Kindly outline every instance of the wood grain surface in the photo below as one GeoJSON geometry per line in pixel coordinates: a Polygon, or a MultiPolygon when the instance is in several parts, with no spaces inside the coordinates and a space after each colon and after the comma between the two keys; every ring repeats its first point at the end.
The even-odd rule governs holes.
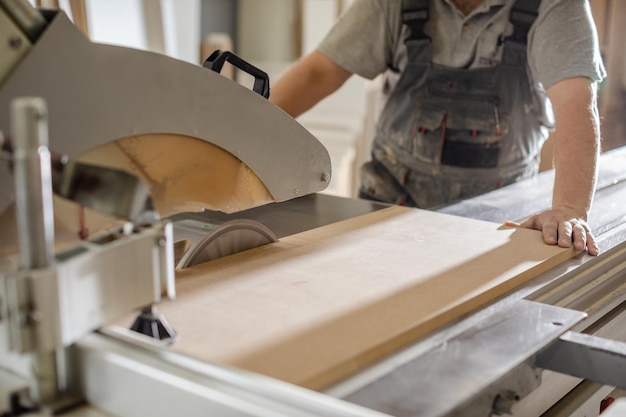
{"type": "Polygon", "coordinates": [[[576,251],[542,244],[540,231],[503,227],[498,224],[468,219],[422,210],[393,207],[284,238],[279,242],[213,261],[177,273],[177,300],[162,303],[160,309],[181,337],[172,349],[208,361],[226,364],[260,373],[312,389],[322,389],[366,365],[491,301],[540,273],[574,255],[576,251]]]}

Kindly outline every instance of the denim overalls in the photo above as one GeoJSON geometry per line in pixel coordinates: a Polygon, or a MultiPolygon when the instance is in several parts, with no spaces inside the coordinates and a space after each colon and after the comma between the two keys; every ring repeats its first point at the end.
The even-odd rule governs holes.
{"type": "Polygon", "coordinates": [[[540,0],[517,0],[508,19],[513,23],[514,31],[512,35],[501,39],[503,50],[501,63],[491,68],[459,69],[438,65],[432,62],[430,38],[423,30],[428,18],[428,0],[404,0],[402,5],[403,21],[410,28],[410,34],[405,40],[408,56],[408,63],[381,113],[372,149],[373,160],[363,167],[361,173],[361,197],[429,209],[474,196],[535,175],[538,171],[541,147],[547,136],[548,117],[543,91],[533,87],[529,79],[526,48],[528,30],[536,18],[540,0]]]}

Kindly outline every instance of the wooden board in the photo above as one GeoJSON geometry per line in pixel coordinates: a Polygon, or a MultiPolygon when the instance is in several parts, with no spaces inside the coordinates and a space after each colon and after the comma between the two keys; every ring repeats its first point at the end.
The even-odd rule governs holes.
{"type": "Polygon", "coordinates": [[[497,224],[420,210],[395,207],[284,238],[279,242],[180,271],[177,276],[178,300],[163,303],[160,309],[180,336],[173,349],[207,361],[232,365],[313,389],[321,389],[369,363],[481,306],[542,272],[574,255],[576,251],[542,244],[540,232],[526,229],[504,228],[497,224]]]}

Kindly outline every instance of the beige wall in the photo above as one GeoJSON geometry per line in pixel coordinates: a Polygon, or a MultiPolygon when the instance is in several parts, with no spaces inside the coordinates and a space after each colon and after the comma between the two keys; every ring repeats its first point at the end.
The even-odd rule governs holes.
{"type": "Polygon", "coordinates": [[[301,55],[314,49],[333,24],[338,14],[351,4],[353,0],[239,0],[238,33],[238,54],[247,59],[254,61],[291,62],[301,55]]]}
{"type": "Polygon", "coordinates": [[[267,61],[288,62],[294,60],[296,47],[295,41],[296,3],[292,0],[239,0],[238,29],[238,45],[237,52],[243,59],[251,61],[267,61]]]}

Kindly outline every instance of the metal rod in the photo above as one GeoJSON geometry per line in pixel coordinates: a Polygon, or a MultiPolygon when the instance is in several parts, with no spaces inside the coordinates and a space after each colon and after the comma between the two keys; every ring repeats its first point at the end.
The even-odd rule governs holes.
{"type": "MultiPolygon", "coordinates": [[[[51,166],[50,153],[48,149],[47,108],[45,101],[40,98],[25,97],[15,99],[11,104],[11,128],[14,145],[14,168],[21,269],[28,270],[50,267],[54,264],[54,229],[51,166]]],[[[33,377],[31,395],[33,400],[38,403],[46,403],[58,398],[59,388],[56,353],[52,352],[35,352],[32,356],[32,367],[33,377]]]]}
{"type": "Polygon", "coordinates": [[[31,6],[31,4],[26,0],[0,0],[0,8],[4,9],[4,10],[14,22],[24,33],[28,37],[31,42],[35,42],[39,36],[44,30],[47,24],[46,21],[38,10],[31,6]]]}
{"type": "Polygon", "coordinates": [[[54,228],[50,153],[47,147],[48,143],[47,122],[47,108],[44,99],[24,97],[15,99],[11,106],[11,126],[14,149],[14,165],[18,229],[19,233],[20,265],[21,269],[37,269],[51,266],[54,262],[54,228]]]}

